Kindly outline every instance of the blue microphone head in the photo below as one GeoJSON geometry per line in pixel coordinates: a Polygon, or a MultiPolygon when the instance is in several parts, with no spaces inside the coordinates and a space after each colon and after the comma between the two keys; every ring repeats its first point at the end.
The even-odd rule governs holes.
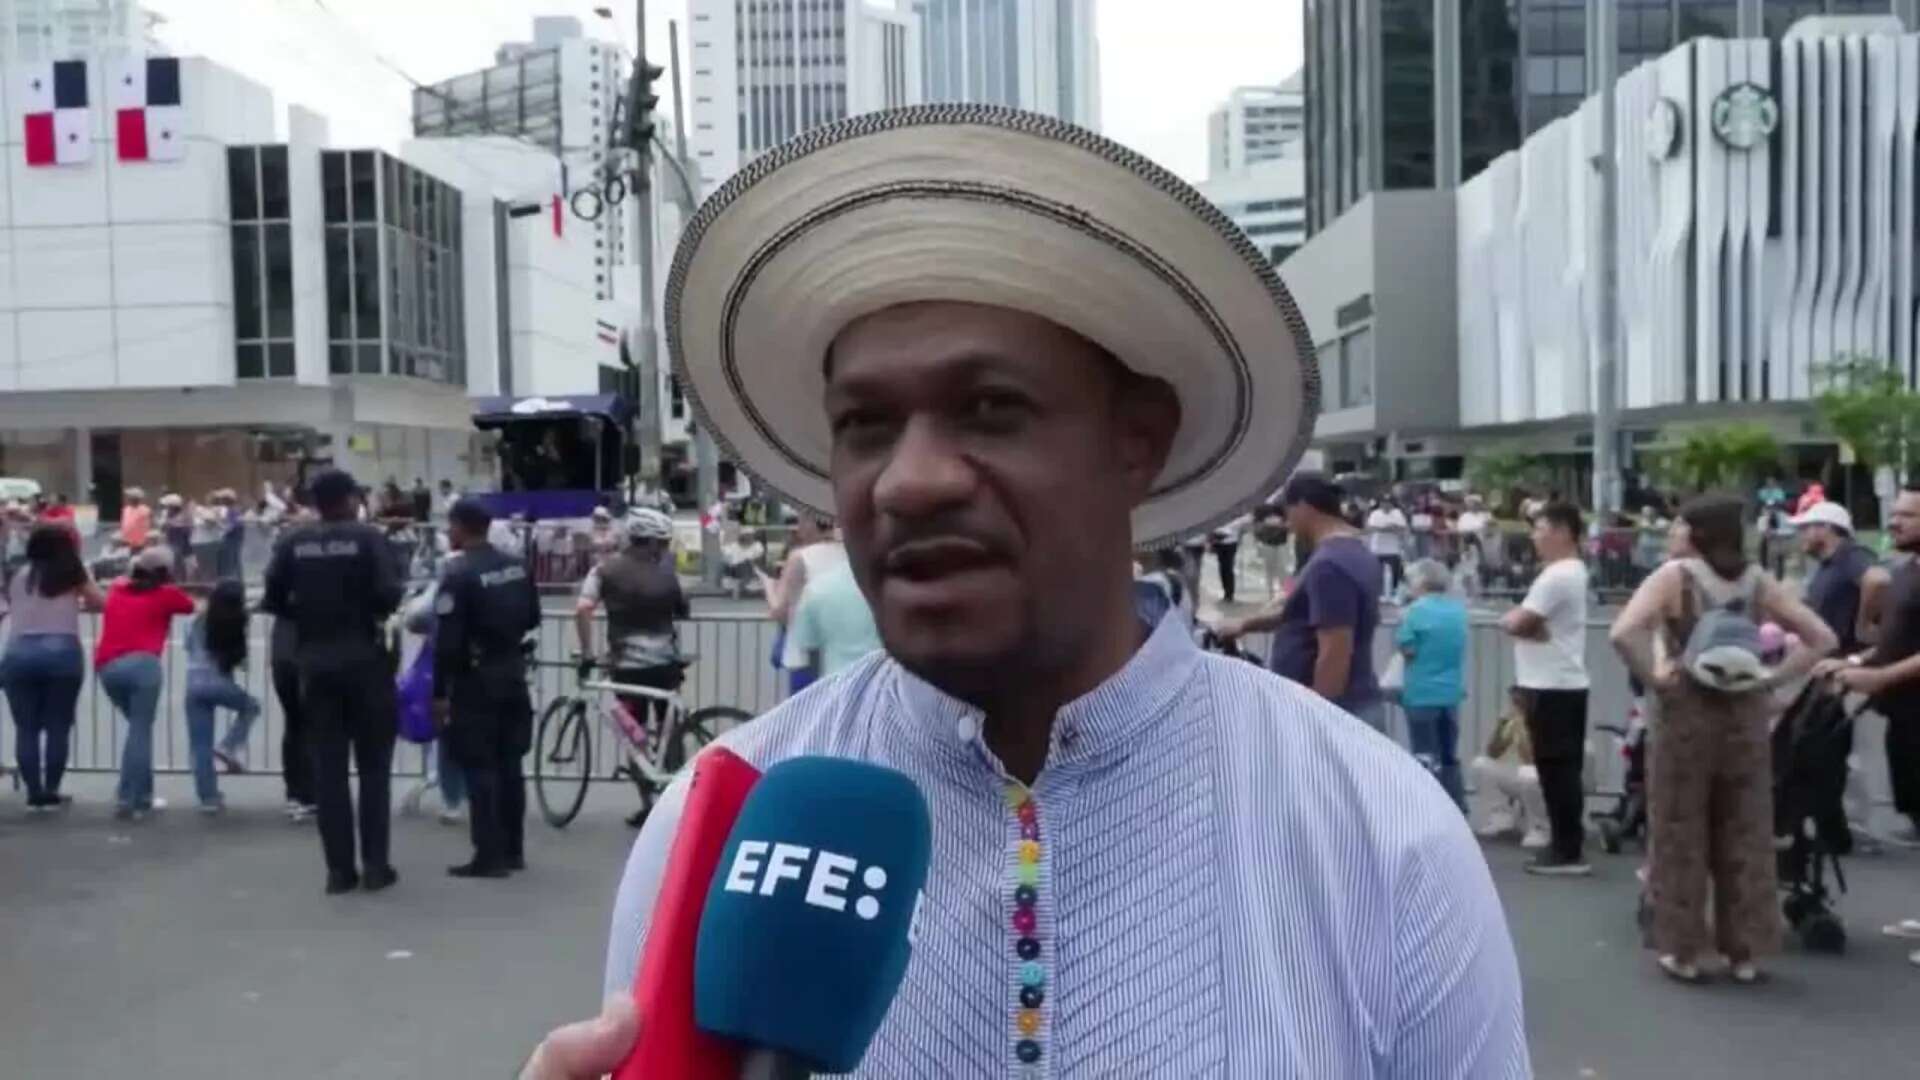
{"type": "Polygon", "coordinates": [[[814,1072],[845,1073],[857,1068],[904,977],[910,953],[910,935],[929,868],[931,817],[923,797],[910,778],[892,769],[844,759],[802,756],[771,766],[754,787],[733,826],[701,916],[695,963],[695,1020],[701,1030],[793,1056],[814,1072]]]}

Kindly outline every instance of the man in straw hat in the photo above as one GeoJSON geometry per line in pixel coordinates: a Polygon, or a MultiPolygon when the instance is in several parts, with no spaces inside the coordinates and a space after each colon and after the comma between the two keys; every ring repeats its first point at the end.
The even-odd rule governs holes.
{"type": "MultiPolygon", "coordinates": [[[[1488,871],[1463,818],[1414,760],[1325,701],[1256,667],[1200,652],[1179,619],[1140,623],[1131,604],[1132,553],[1231,521],[1287,478],[1312,431],[1319,389],[1306,328],[1275,274],[1235,227],[1182,182],[1116,144],[1044,117],[980,106],[926,106],[864,116],[820,129],[755,161],[720,190],[690,223],[668,284],[668,329],[679,380],[694,396],[700,421],[744,468],[802,508],[834,514],[886,648],[720,740],[759,768],[805,753],[855,756],[907,773],[930,798],[933,859],[911,965],[857,1072],[870,1076],[1525,1076],[1528,1071],[1516,959],[1488,871]]],[[[687,792],[670,788],[637,839],[615,907],[604,1017],[554,1032],[526,1065],[524,1077],[599,1076],[632,1046],[636,1019],[622,992],[631,980],[687,792]]]]}

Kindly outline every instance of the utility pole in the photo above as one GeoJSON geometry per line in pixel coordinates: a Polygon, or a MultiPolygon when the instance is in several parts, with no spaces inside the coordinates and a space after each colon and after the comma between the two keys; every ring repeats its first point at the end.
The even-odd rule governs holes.
{"type": "MultiPolygon", "coordinates": [[[[682,230],[696,211],[698,194],[694,187],[698,180],[697,164],[689,154],[687,146],[684,98],[682,87],[678,24],[677,20],[670,22],[670,65],[675,114],[676,156],[680,163],[683,193],[681,222],[682,230]]],[[[702,514],[718,500],[718,450],[706,424],[696,423],[694,435],[696,466],[696,496],[702,514]]],[[[702,580],[705,585],[717,588],[720,582],[721,557],[719,537],[715,531],[703,528],[701,532],[702,544],[702,580]]]]}
{"type": "Polygon", "coordinates": [[[636,0],[636,53],[626,109],[625,141],[636,157],[633,176],[636,201],[636,245],[640,266],[640,302],[639,399],[636,403],[639,415],[640,471],[643,482],[650,488],[661,487],[662,414],[659,389],[659,340],[655,274],[655,228],[652,178],[653,112],[659,102],[652,85],[662,72],[648,62],[646,55],[646,0],[636,0]]]}
{"type": "Polygon", "coordinates": [[[1619,509],[1622,496],[1619,453],[1620,447],[1617,412],[1619,314],[1618,293],[1617,114],[1615,90],[1618,63],[1617,20],[1614,0],[1587,0],[1588,64],[1592,87],[1600,96],[1600,145],[1594,163],[1600,198],[1593,200],[1595,240],[1590,246],[1589,278],[1595,285],[1594,418],[1592,457],[1592,497],[1596,527],[1603,527],[1619,509]]]}
{"type": "Polygon", "coordinates": [[[1460,187],[1462,171],[1461,118],[1461,56],[1462,48],[1460,18],[1461,0],[1433,0],[1434,41],[1435,133],[1435,188],[1450,190],[1460,187]]]}

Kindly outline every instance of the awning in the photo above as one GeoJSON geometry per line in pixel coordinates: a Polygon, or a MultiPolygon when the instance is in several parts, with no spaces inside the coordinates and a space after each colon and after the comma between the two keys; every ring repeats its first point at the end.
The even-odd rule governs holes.
{"type": "Polygon", "coordinates": [[[474,426],[482,430],[492,430],[515,422],[533,419],[560,419],[590,417],[602,418],[616,425],[624,425],[632,411],[631,405],[621,396],[612,394],[593,395],[510,397],[492,397],[476,399],[473,418],[474,426]]]}

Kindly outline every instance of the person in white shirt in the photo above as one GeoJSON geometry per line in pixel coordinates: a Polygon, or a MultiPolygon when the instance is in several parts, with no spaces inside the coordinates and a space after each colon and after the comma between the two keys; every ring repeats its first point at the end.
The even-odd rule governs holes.
{"type": "Polygon", "coordinates": [[[1534,520],[1532,539],[1542,567],[1522,603],[1502,617],[1501,628],[1515,640],[1515,683],[1525,701],[1527,725],[1552,835],[1552,845],[1525,867],[1529,873],[1563,876],[1583,876],[1592,873],[1583,856],[1584,798],[1581,773],[1586,735],[1589,683],[1584,657],[1589,577],[1579,552],[1583,528],[1580,510],[1569,503],[1549,503],[1534,520]]]}
{"type": "Polygon", "coordinates": [[[1236,567],[1237,555],[1244,532],[1252,523],[1252,516],[1248,514],[1234,519],[1212,531],[1209,540],[1209,547],[1217,561],[1223,603],[1235,604],[1236,590],[1236,567]]]}
{"type": "Polygon", "coordinates": [[[1368,516],[1365,523],[1369,548],[1380,561],[1389,578],[1388,591],[1396,594],[1402,586],[1405,569],[1404,554],[1409,522],[1405,514],[1391,501],[1382,501],[1368,516]]]}
{"type": "Polygon", "coordinates": [[[1416,506],[1409,517],[1413,558],[1417,560],[1435,556],[1434,538],[1436,530],[1436,516],[1430,505],[1422,503],[1416,506]]]}
{"type": "Polygon", "coordinates": [[[1469,596],[1477,595],[1482,581],[1482,569],[1486,562],[1487,533],[1493,521],[1479,495],[1469,495],[1455,525],[1459,556],[1459,574],[1462,584],[1469,596]]]}

